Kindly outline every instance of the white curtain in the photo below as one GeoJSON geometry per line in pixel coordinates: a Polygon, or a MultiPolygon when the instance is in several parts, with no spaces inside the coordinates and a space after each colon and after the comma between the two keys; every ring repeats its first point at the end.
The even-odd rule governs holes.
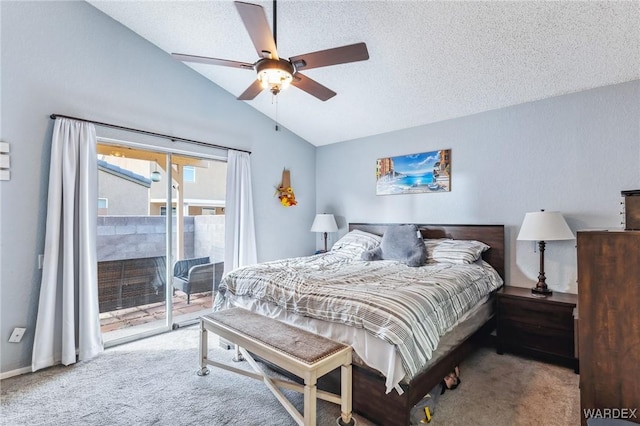
{"type": "Polygon", "coordinates": [[[91,124],[58,117],[55,123],[52,140],[43,270],[32,357],[32,371],[60,363],[66,365],[91,358],[104,350],[100,329],[97,281],[96,231],[97,217],[97,167],[95,127],[91,124]]]}
{"type": "Polygon", "coordinates": [[[238,267],[257,263],[256,245],[251,183],[250,157],[249,153],[229,150],[227,164],[226,193],[225,222],[225,259],[224,272],[226,273],[238,267]]]}

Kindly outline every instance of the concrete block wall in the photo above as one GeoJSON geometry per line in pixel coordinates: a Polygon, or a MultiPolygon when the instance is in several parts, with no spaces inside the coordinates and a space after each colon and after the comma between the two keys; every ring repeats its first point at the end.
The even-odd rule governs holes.
{"type": "Polygon", "coordinates": [[[200,215],[193,217],[194,223],[193,238],[194,257],[200,257],[209,256],[211,261],[215,263],[224,261],[225,229],[225,215],[200,215]]]}
{"type": "Polygon", "coordinates": [[[161,216],[99,216],[97,230],[97,255],[98,261],[131,259],[146,257],[164,256],[166,249],[166,227],[165,222],[167,217],[161,216]]]}
{"type": "MultiPolygon", "coordinates": [[[[165,216],[99,216],[97,230],[97,261],[117,260],[164,256],[166,249],[166,233],[165,216]]],[[[204,216],[185,216],[184,221],[184,257],[188,258],[208,256],[215,262],[224,261],[224,215],[206,215],[204,216]]],[[[175,251],[175,231],[172,243],[175,251]]]]}

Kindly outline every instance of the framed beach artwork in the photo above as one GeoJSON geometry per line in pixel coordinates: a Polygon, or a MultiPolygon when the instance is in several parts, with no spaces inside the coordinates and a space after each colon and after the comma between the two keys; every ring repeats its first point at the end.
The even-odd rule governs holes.
{"type": "Polygon", "coordinates": [[[435,151],[378,159],[376,167],[376,195],[446,192],[450,191],[451,175],[451,149],[435,151]]]}

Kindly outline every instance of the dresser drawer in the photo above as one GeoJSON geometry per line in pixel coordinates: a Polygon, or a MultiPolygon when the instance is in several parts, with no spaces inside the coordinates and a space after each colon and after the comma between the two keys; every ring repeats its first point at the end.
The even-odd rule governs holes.
{"type": "Polygon", "coordinates": [[[503,296],[500,300],[498,313],[500,321],[525,323],[543,327],[561,330],[565,330],[572,333],[573,325],[572,306],[557,305],[540,303],[533,301],[518,299],[514,299],[503,296]]]}
{"type": "Polygon", "coordinates": [[[501,340],[505,341],[506,346],[523,348],[555,355],[568,358],[574,358],[574,347],[573,332],[570,330],[563,330],[539,326],[527,323],[521,323],[516,321],[512,321],[501,326],[499,330],[501,340]]]}

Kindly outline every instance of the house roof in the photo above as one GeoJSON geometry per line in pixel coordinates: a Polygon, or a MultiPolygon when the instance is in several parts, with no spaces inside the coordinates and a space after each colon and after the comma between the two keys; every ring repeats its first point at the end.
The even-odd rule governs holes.
{"type": "MultiPolygon", "coordinates": [[[[316,146],[384,133],[603,86],[640,79],[640,1],[514,1],[332,1],[292,0],[277,2],[277,49],[280,56],[286,58],[310,52],[361,42],[367,43],[370,60],[308,70],[304,74],[338,93],[324,103],[293,86],[279,94],[276,104],[267,90],[247,103],[316,146]]],[[[256,51],[232,1],[137,1],[121,2],[89,0],[91,4],[165,51],[254,63],[258,59],[256,51]]],[[[239,95],[256,79],[255,71],[193,63],[186,64],[235,96],[239,95]]],[[[268,23],[272,23],[272,2],[255,1],[265,7],[268,23]]]]}
{"type": "Polygon", "coordinates": [[[143,176],[109,163],[103,160],[98,160],[98,168],[99,170],[113,175],[146,187],[146,188],[150,188],[151,184],[151,180],[143,176]]]}

